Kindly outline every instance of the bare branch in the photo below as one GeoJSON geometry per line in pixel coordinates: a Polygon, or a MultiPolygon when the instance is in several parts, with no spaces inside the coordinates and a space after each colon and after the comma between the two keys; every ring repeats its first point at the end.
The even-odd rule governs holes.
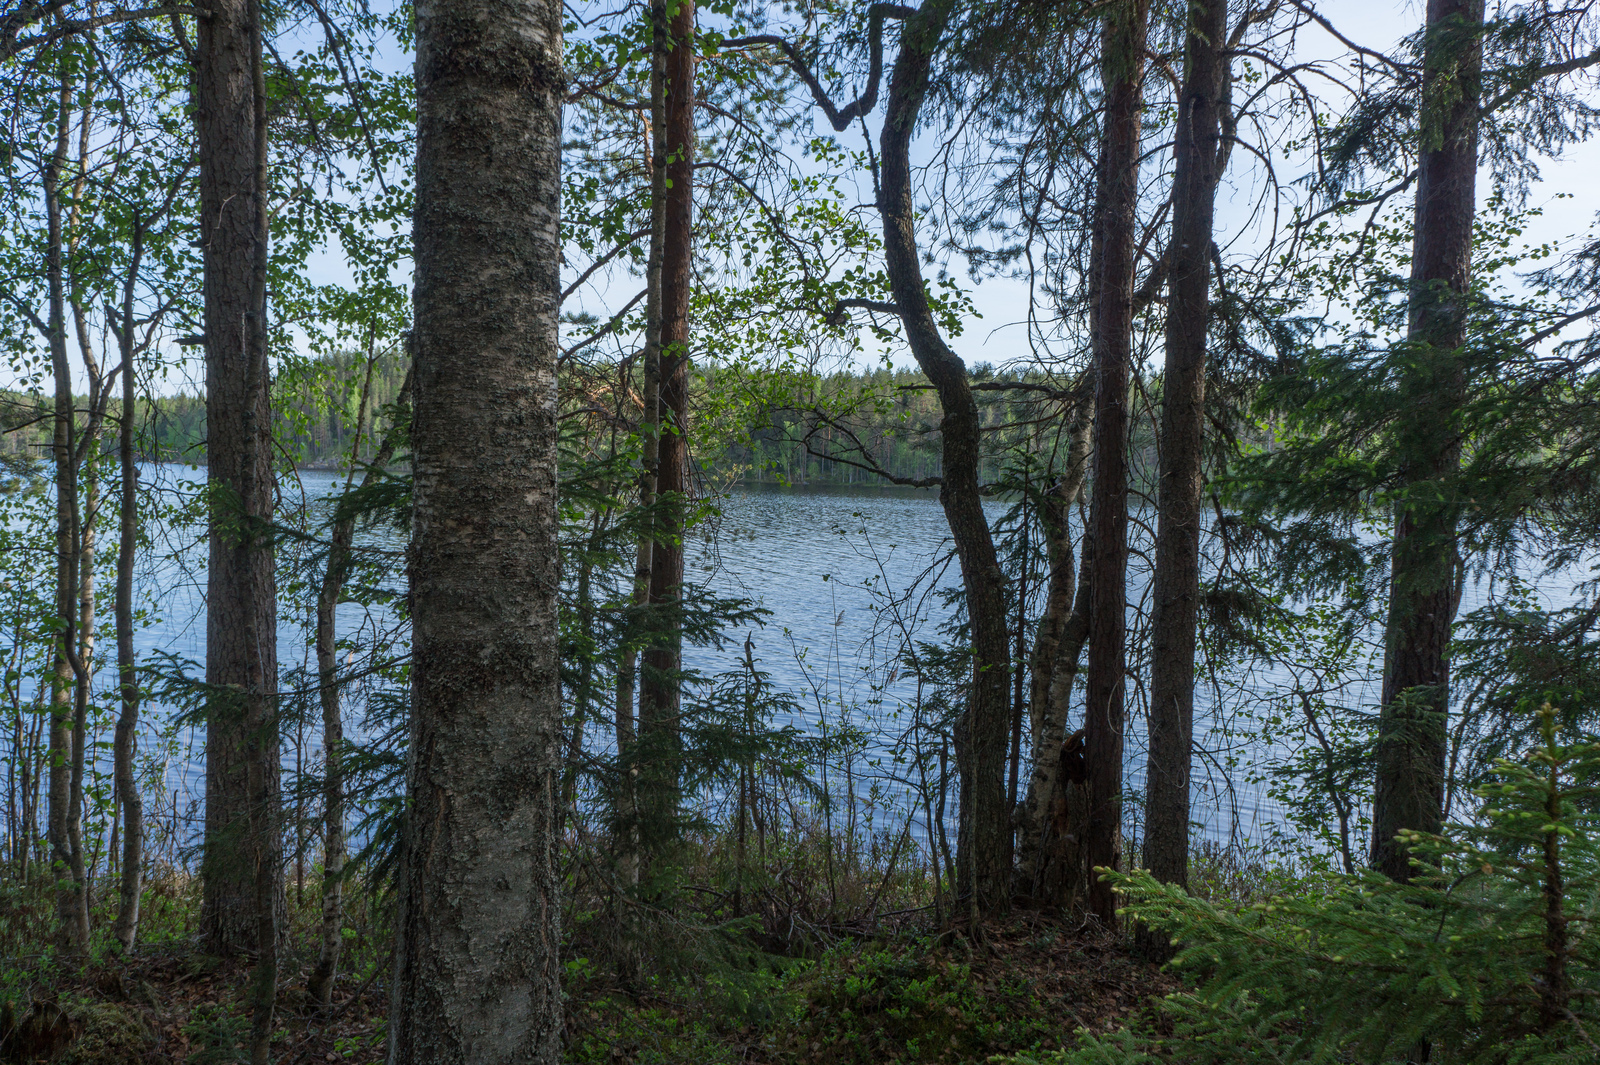
{"type": "Polygon", "coordinates": [[[835,132],[843,132],[851,122],[870,113],[876,104],[882,72],[882,36],[883,22],[886,17],[905,19],[915,15],[915,9],[898,4],[873,3],[868,11],[869,25],[868,30],[870,54],[867,84],[858,98],[841,108],[834,103],[795,44],[782,36],[762,35],[725,40],[723,47],[742,47],[765,45],[777,48],[783,53],[789,65],[807,86],[816,102],[826,114],[835,132]]]}
{"type": "Polygon", "coordinates": [[[578,276],[561,294],[561,300],[565,301],[596,272],[632,246],[634,242],[649,234],[651,230],[647,227],[630,232],[624,241],[599,258],[578,276]]]}
{"type": "Polygon", "coordinates": [[[16,36],[25,28],[36,23],[65,6],[65,0],[55,0],[49,3],[29,3],[0,22],[0,62],[9,59],[24,51],[43,46],[65,37],[87,32],[103,27],[163,16],[197,16],[205,12],[190,5],[167,4],[113,12],[88,18],[58,21],[47,30],[29,37],[16,36]]]}

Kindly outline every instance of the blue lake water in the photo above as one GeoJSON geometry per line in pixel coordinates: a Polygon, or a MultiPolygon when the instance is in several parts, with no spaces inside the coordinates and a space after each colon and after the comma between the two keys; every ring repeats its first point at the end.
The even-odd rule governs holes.
{"type": "MultiPolygon", "coordinates": [[[[905,756],[908,737],[937,746],[924,688],[905,667],[900,651],[910,642],[937,641],[950,609],[938,593],[960,583],[942,511],[933,491],[737,488],[721,501],[721,515],[687,545],[687,576],[721,595],[749,598],[771,612],[763,624],[730,631],[721,647],[687,649],[685,666],[707,677],[742,668],[747,638],[761,669],[799,704],[787,722],[813,735],[848,723],[862,729],[863,741],[845,763],[831,765],[833,788],[848,787],[859,800],[860,814],[878,828],[909,822],[917,838],[926,838],[919,794],[927,779],[905,756]]],[[[1249,716],[1266,713],[1317,664],[1308,648],[1306,660],[1203,675],[1197,698],[1196,822],[1206,838],[1257,842],[1284,818],[1253,778],[1266,758],[1302,740],[1291,717],[1275,743],[1243,742],[1249,716]]],[[[163,653],[199,663],[204,659],[205,552],[191,525],[160,524],[152,546],[141,557],[138,584],[159,616],[135,641],[141,657],[163,653]]],[[[164,807],[181,823],[199,826],[203,784],[199,746],[191,732],[180,732],[166,754],[164,807]]],[[[304,606],[280,609],[279,657],[282,668],[312,665],[304,606]]],[[[1132,691],[1126,772],[1130,797],[1142,791],[1144,754],[1141,689],[1132,691]]],[[[326,498],[339,490],[344,478],[331,472],[307,471],[283,486],[284,506],[326,498]]],[[[161,497],[176,501],[205,475],[188,467],[165,465],[142,471],[161,497]]],[[[320,756],[316,725],[285,731],[285,768],[313,767],[320,756]]],[[[1371,705],[1375,697],[1371,664],[1341,677],[1334,697],[1351,706],[1371,705]]],[[[1147,608],[1148,574],[1137,528],[1128,584],[1131,623],[1147,608]]],[[[394,553],[393,580],[403,579],[398,533],[382,530],[364,532],[367,545],[394,553]]],[[[1563,605],[1572,599],[1571,580],[1545,581],[1539,591],[1549,605],[1563,605]]],[[[375,623],[361,606],[340,607],[341,631],[375,623]]],[[[1461,609],[1470,611],[1490,590],[1481,581],[1469,587],[1461,609]]],[[[992,521],[999,522],[1010,504],[994,500],[986,506],[992,521]]],[[[150,722],[161,725],[170,709],[151,706],[150,722]]],[[[605,745],[609,728],[595,728],[589,742],[605,745]]],[[[1137,832],[1137,798],[1130,803],[1130,830],[1137,832]]],[[[110,677],[103,671],[97,686],[109,693],[110,677]]]]}

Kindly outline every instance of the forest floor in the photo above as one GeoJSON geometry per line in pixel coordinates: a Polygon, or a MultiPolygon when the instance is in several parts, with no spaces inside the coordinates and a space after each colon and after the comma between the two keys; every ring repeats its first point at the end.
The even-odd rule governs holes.
{"type": "MultiPolygon", "coordinates": [[[[757,964],[654,979],[628,992],[578,955],[565,960],[567,1061],[578,1065],[613,1063],[797,1065],[801,1063],[986,1062],[991,1055],[1070,1046],[1079,1027],[1102,1032],[1125,1022],[1153,998],[1176,989],[1176,979],[1130,953],[1123,939],[1043,915],[1022,913],[985,927],[976,944],[967,937],[908,935],[873,940],[845,939],[810,960],[756,954],[757,964]]],[[[126,959],[103,959],[74,972],[41,979],[11,972],[2,1057],[7,1062],[51,1061],[71,1065],[142,1065],[155,1062],[213,1065],[240,1061],[249,1022],[243,1005],[248,966],[206,956],[183,941],[167,940],[126,959]]],[[[282,1065],[382,1061],[387,1003],[379,965],[345,978],[328,1009],[317,1008],[306,997],[303,972],[288,971],[280,989],[274,1060],[282,1065]]]]}

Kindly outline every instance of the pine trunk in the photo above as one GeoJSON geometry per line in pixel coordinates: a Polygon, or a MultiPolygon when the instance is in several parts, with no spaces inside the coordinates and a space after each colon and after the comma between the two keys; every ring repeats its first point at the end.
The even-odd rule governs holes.
{"type": "Polygon", "coordinates": [[[1175,132],[1172,225],[1168,254],[1169,290],[1165,336],[1157,532],[1153,581],[1152,653],[1144,865],[1160,880],[1187,887],[1194,673],[1198,614],[1200,519],[1210,268],[1215,195],[1219,174],[1219,109],[1225,99],[1227,0],[1189,0],[1184,77],[1175,132]]]}
{"type": "Polygon", "coordinates": [[[556,865],[561,718],[557,636],[556,375],[561,257],[559,218],[563,9],[549,0],[430,0],[416,4],[418,143],[414,247],[414,506],[412,551],[413,685],[408,814],[400,882],[388,1061],[395,1065],[554,1065],[561,1057],[558,883],[556,865]]]}
{"type": "Polygon", "coordinates": [[[1396,508],[1378,744],[1371,865],[1396,880],[1410,880],[1409,851],[1395,839],[1403,829],[1434,833],[1442,826],[1450,677],[1449,642],[1458,602],[1457,509],[1451,484],[1460,467],[1459,411],[1465,388],[1463,356],[1472,255],[1484,6],[1481,0],[1429,0],[1426,13],[1420,165],[1418,169],[1404,390],[1414,399],[1400,428],[1405,498],[1396,508]]]}
{"type": "MultiPolygon", "coordinates": [[[[1087,575],[1091,586],[1084,750],[1088,779],[1088,821],[1085,845],[1089,867],[1120,868],[1126,656],[1127,444],[1140,143],[1140,125],[1148,0],[1120,0],[1105,16],[1102,31],[1102,78],[1106,99],[1097,187],[1095,224],[1100,242],[1100,275],[1095,286],[1096,313],[1091,339],[1097,377],[1090,525],[1094,571],[1087,575]]],[[[1090,909],[1106,927],[1116,926],[1116,900],[1109,885],[1092,876],[1088,894],[1090,909]]]]}
{"type": "Polygon", "coordinates": [[[646,334],[641,356],[639,507],[649,522],[636,540],[630,640],[623,649],[618,667],[615,707],[615,733],[619,765],[616,840],[618,882],[626,888],[638,885],[640,866],[635,743],[638,733],[636,705],[639,655],[632,641],[648,630],[656,536],[653,524],[658,487],[661,429],[662,268],[666,235],[667,156],[665,67],[668,42],[664,7],[652,4],[649,9],[652,40],[650,94],[651,227],[646,270],[646,334]]]}
{"type": "Polygon", "coordinates": [[[194,94],[200,167],[207,402],[207,455],[210,508],[206,649],[206,809],[201,930],[208,951],[225,956],[253,953],[259,944],[258,875],[274,888],[273,909],[284,911],[279,872],[264,852],[272,844],[255,831],[250,760],[253,755],[264,762],[258,787],[276,796],[279,772],[273,736],[253,735],[249,718],[271,713],[277,674],[275,576],[268,524],[273,508],[268,375],[265,371],[265,304],[257,289],[266,251],[259,232],[266,210],[258,187],[258,148],[254,57],[261,37],[248,0],[218,0],[198,22],[194,94]]]}

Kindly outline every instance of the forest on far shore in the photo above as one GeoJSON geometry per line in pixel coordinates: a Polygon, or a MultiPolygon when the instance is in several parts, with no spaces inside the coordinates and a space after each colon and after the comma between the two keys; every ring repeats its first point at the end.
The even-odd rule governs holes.
{"type": "MultiPolygon", "coordinates": [[[[939,406],[926,376],[918,370],[794,374],[785,381],[789,393],[754,398],[734,430],[717,439],[708,434],[698,441],[695,470],[703,489],[718,490],[734,483],[797,486],[892,486],[879,472],[907,481],[937,480],[940,470],[939,406]],[[870,455],[870,467],[842,448],[847,434],[859,439],[870,455]],[[819,422],[818,411],[830,412],[832,418],[819,422]]],[[[353,353],[306,360],[277,378],[273,403],[280,460],[307,469],[344,469],[359,442],[361,462],[368,462],[382,444],[369,433],[358,440],[356,427],[365,392],[370,411],[381,412],[395,405],[409,363],[392,351],[372,357],[370,375],[366,357],[353,353]]],[[[177,393],[137,401],[137,441],[142,461],[205,463],[205,403],[203,397],[177,393]]],[[[42,395],[0,392],[0,426],[13,426],[0,435],[0,459],[44,461],[49,447],[49,401],[42,395]]],[[[1008,412],[1016,407],[1002,390],[977,393],[984,423],[1004,436],[1008,412]]],[[[1046,384],[1046,375],[978,365],[972,369],[974,380],[994,384],[1046,384]]],[[[1137,422],[1131,448],[1149,461],[1156,434],[1152,420],[1137,422]]],[[[696,370],[692,385],[698,392],[718,387],[717,369],[696,370]]],[[[1000,479],[1000,459],[990,458],[980,471],[986,482],[1000,479]]],[[[1159,402],[1159,374],[1147,386],[1159,402]]],[[[1008,445],[999,442],[991,451],[1000,454],[1008,445]]]]}

